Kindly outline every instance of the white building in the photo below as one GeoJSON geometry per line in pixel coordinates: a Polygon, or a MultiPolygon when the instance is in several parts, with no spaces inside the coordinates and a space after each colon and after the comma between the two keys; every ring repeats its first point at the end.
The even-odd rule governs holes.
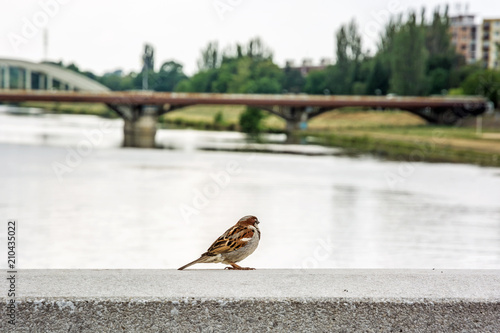
{"type": "Polygon", "coordinates": [[[492,69],[500,69],[500,19],[484,19],[482,24],[481,45],[481,57],[486,67],[492,69]]]}

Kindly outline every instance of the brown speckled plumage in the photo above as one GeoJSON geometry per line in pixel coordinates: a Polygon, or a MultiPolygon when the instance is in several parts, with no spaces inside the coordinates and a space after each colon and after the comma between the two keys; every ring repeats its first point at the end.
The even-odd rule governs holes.
{"type": "Polygon", "coordinates": [[[257,247],[260,240],[260,231],[257,226],[260,223],[256,216],[249,215],[240,219],[234,226],[229,229],[214,242],[205,253],[202,254],[200,258],[184,266],[179,268],[180,271],[196,263],[215,263],[219,262],[231,265],[231,267],[225,267],[231,269],[251,269],[238,266],[236,263],[244,259],[252,253],[257,247]]]}

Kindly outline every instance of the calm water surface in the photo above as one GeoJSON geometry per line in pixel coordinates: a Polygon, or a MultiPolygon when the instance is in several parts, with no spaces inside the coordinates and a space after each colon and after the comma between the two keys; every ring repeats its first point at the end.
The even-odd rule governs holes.
{"type": "MultiPolygon", "coordinates": [[[[242,140],[241,134],[164,130],[158,133],[159,143],[176,149],[121,149],[122,123],[118,120],[105,120],[90,116],[15,116],[0,112],[0,217],[19,219],[19,258],[21,268],[176,268],[198,257],[222,232],[247,213],[257,215],[261,221],[262,240],[258,250],[242,264],[260,268],[500,268],[500,169],[462,165],[417,163],[410,166],[397,162],[387,162],[369,158],[216,152],[206,152],[195,149],[201,144],[242,140]]],[[[222,265],[199,265],[199,268],[222,268],[222,265]]],[[[4,221],[1,233],[4,242],[6,227],[4,221]]]]}

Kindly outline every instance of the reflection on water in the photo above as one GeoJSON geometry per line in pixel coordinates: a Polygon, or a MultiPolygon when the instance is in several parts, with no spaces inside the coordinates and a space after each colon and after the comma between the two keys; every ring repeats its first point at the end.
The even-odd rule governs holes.
{"type": "MultiPolygon", "coordinates": [[[[243,263],[258,268],[320,267],[328,268],[500,268],[500,169],[462,165],[417,163],[412,173],[395,185],[387,182],[387,175],[398,173],[399,163],[362,158],[198,151],[196,147],[209,141],[240,141],[241,134],[167,130],[158,132],[158,140],[165,145],[180,149],[144,150],[119,148],[121,140],[121,121],[85,116],[16,116],[0,114],[0,147],[1,165],[0,217],[19,219],[19,259],[22,268],[176,268],[203,253],[212,241],[243,215],[254,214],[261,220],[262,240],[258,250],[243,263]],[[87,147],[80,160],[70,154],[87,147]],[[98,128],[106,128],[101,137],[96,134],[98,128]]],[[[223,265],[198,265],[200,267],[219,268],[223,265]]]]}

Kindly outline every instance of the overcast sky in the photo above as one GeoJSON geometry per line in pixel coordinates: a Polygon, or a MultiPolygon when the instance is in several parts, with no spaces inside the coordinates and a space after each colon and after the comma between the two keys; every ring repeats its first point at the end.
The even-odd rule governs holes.
{"type": "MultiPolygon", "coordinates": [[[[274,50],[274,60],[282,66],[288,58],[298,62],[310,57],[316,63],[323,57],[333,58],[335,30],[353,18],[357,20],[362,31],[365,48],[374,50],[377,31],[382,28],[389,13],[405,12],[412,8],[420,9],[424,4],[429,11],[439,5],[444,6],[446,2],[427,0],[404,1],[400,0],[343,1],[311,0],[146,0],[139,1],[122,0],[0,0],[0,58],[19,58],[39,62],[44,58],[43,27],[48,29],[48,60],[74,62],[83,70],[90,70],[98,74],[118,69],[139,71],[141,64],[141,56],[144,43],[150,43],[155,47],[157,67],[166,60],[174,60],[183,64],[186,73],[191,74],[197,69],[196,62],[202,47],[212,40],[218,40],[221,47],[238,42],[246,43],[253,36],[259,36],[274,50]]],[[[479,19],[500,17],[500,0],[476,0],[470,3],[469,12],[477,15],[479,19]]],[[[458,13],[457,2],[451,2],[449,7],[452,14],[458,13]]],[[[461,4],[461,13],[465,10],[465,3],[461,4]]]]}

